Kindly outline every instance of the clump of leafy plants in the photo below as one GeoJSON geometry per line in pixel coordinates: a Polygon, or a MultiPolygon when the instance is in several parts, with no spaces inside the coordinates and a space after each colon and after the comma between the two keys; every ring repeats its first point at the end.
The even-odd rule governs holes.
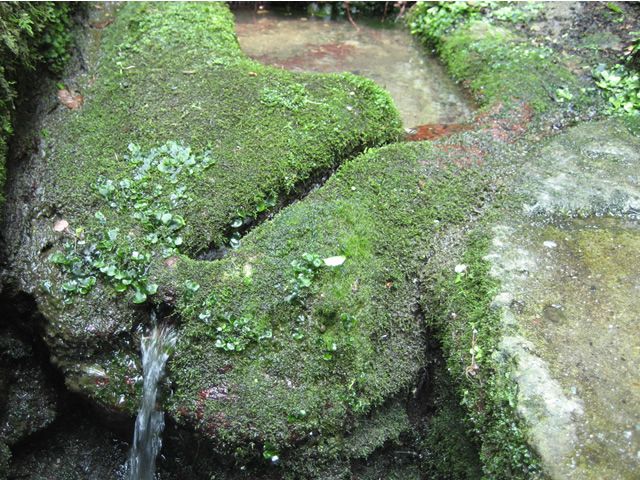
{"type": "Polygon", "coordinates": [[[413,8],[409,20],[409,24],[412,34],[421,36],[429,43],[434,46],[438,46],[443,36],[461,24],[469,20],[480,17],[482,9],[487,7],[489,2],[478,1],[480,2],[432,2],[418,3],[413,8]]]}
{"type": "Polygon", "coordinates": [[[594,73],[596,84],[603,92],[607,98],[609,111],[610,113],[619,114],[632,114],[637,115],[640,111],[640,75],[636,72],[631,71],[623,65],[618,64],[608,69],[601,65],[594,73]]]}
{"type": "Polygon", "coordinates": [[[117,293],[133,292],[132,300],[135,304],[145,302],[148,296],[156,293],[158,286],[149,281],[148,274],[150,263],[154,257],[168,257],[179,253],[183,238],[180,233],[186,222],[177,212],[182,205],[190,200],[184,180],[200,175],[215,162],[208,151],[197,157],[189,147],[170,141],[160,147],[144,152],[137,145],[129,144],[129,154],[125,156],[132,168],[132,176],[116,181],[106,177],[98,179],[95,185],[96,194],[106,203],[104,211],[98,209],[94,214],[97,225],[90,229],[77,228],[73,231],[64,229],[67,239],[62,250],[52,253],[50,261],[59,266],[67,279],[61,287],[65,300],[71,303],[73,294],[87,294],[100,278],[117,293]],[[128,216],[129,221],[125,230],[115,219],[128,216]]]}
{"type": "Polygon", "coordinates": [[[305,252],[300,258],[291,262],[293,274],[288,287],[289,293],[286,298],[286,301],[292,303],[302,303],[304,299],[310,290],[314,279],[323,267],[334,267],[342,265],[346,258],[342,256],[331,257],[323,259],[318,255],[305,252]]]}
{"type": "MultiPolygon", "coordinates": [[[[214,292],[196,306],[192,307],[191,313],[196,315],[204,324],[213,326],[213,337],[215,347],[228,352],[239,352],[245,350],[250,343],[271,339],[273,334],[271,329],[267,323],[246,312],[239,315],[234,315],[221,307],[214,292]]],[[[196,292],[199,288],[194,288],[197,284],[187,281],[185,285],[185,293],[187,297],[196,292]]]]}
{"type": "Polygon", "coordinates": [[[318,255],[304,252],[300,259],[292,261],[291,264],[293,271],[293,277],[290,281],[289,288],[289,293],[285,300],[288,302],[301,302],[311,288],[312,282],[322,267],[323,263],[322,258],[318,255]]]}
{"type": "Polygon", "coordinates": [[[266,196],[262,194],[255,195],[253,204],[256,205],[251,209],[238,209],[236,212],[236,216],[230,225],[231,229],[231,234],[229,237],[229,245],[234,249],[238,248],[240,244],[240,239],[242,235],[242,229],[251,224],[252,220],[257,218],[265,212],[274,208],[277,204],[277,195],[273,193],[266,196]]]}
{"type": "Polygon", "coordinates": [[[640,50],[640,32],[631,32],[633,39],[621,59],[621,63],[618,63],[608,68],[604,65],[599,65],[595,70],[593,74],[596,81],[596,85],[601,89],[608,101],[608,112],[614,114],[623,114],[638,115],[640,112],[640,75],[638,72],[638,58],[640,50]]]}

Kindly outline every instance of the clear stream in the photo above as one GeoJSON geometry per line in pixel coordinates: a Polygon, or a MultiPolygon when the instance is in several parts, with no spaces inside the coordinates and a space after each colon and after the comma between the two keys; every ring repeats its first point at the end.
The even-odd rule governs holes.
{"type": "Polygon", "coordinates": [[[289,15],[262,10],[257,12],[246,10],[235,10],[237,36],[244,52],[253,59],[265,64],[282,67],[294,71],[335,72],[350,72],[370,78],[389,91],[401,115],[405,127],[414,127],[427,124],[442,124],[463,123],[469,120],[473,107],[469,99],[458,85],[448,77],[444,67],[412,38],[403,25],[386,22],[356,19],[358,29],[345,20],[289,15]]]}

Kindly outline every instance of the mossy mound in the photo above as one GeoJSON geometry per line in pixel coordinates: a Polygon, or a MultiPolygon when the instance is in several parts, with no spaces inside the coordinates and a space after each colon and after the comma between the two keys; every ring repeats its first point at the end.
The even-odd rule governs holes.
{"type": "MultiPolygon", "coordinates": [[[[129,153],[128,145],[135,144],[144,152],[173,140],[200,154],[208,151],[212,162],[204,178],[183,185],[191,195],[190,202],[178,211],[187,221],[183,234],[185,251],[193,253],[225,244],[232,221],[256,216],[268,200],[276,203],[294,192],[297,186],[317,173],[326,171],[365,147],[377,145],[396,139],[400,126],[396,110],[387,94],[372,82],[349,74],[336,75],[297,74],[261,65],[243,56],[236,39],[232,14],[222,5],[200,5],[147,4],[125,6],[105,32],[94,85],[86,87],[84,108],[62,115],[50,143],[52,186],[51,196],[60,207],[60,213],[89,228],[96,223],[86,203],[95,204],[95,182],[103,176],[117,182],[131,177],[132,167],[123,157],[129,153]]],[[[161,181],[159,171],[149,181],[161,181]]],[[[117,222],[127,222],[121,214],[117,222]]]]}
{"type": "Polygon", "coordinates": [[[54,360],[66,373],[69,386],[98,398],[105,406],[134,411],[136,403],[136,340],[131,342],[132,327],[148,320],[145,311],[130,302],[141,303],[158,288],[145,281],[149,265],[167,256],[168,252],[194,254],[227,244],[235,226],[244,227],[290,200],[304,186],[363,149],[396,139],[400,128],[399,116],[388,95],[371,81],[351,75],[294,74],[255,63],[242,55],[234,34],[233,17],[223,4],[133,4],[123,6],[112,25],[102,31],[100,48],[89,49],[89,60],[98,66],[72,80],[84,96],[84,105],[75,111],[60,107],[43,124],[41,149],[16,184],[7,238],[17,283],[26,291],[36,293],[40,308],[48,319],[47,332],[54,360]],[[29,188],[36,198],[22,199],[19,192],[29,188]],[[32,230],[25,245],[24,229],[32,230]],[[23,202],[31,206],[20,211],[23,202]]]}
{"type": "MultiPolygon", "coordinates": [[[[537,112],[544,112],[570,100],[579,105],[589,101],[581,89],[584,85],[575,74],[559,61],[553,49],[531,41],[508,27],[508,22],[496,21],[504,16],[493,10],[498,9],[500,4],[476,5],[467,2],[451,5],[446,2],[425,3],[418,3],[409,14],[409,23],[412,32],[426,43],[435,48],[453,76],[457,79],[465,82],[483,105],[490,105],[500,101],[509,104],[516,102],[526,102],[537,112]]],[[[540,6],[532,9],[527,6],[507,6],[520,21],[530,20],[538,14],[540,6]]]]}
{"type": "Polygon", "coordinates": [[[183,257],[162,270],[157,283],[178,288],[170,292],[180,319],[180,339],[170,365],[174,394],[169,401],[170,412],[183,423],[190,424],[217,443],[218,448],[243,457],[271,452],[290,461],[296,456],[287,450],[301,443],[313,443],[318,451],[339,456],[345,445],[358,446],[348,433],[357,417],[369,413],[388,400],[410,389],[424,360],[423,324],[416,308],[418,265],[428,257],[435,238],[452,226],[465,223],[476,205],[483,203],[486,180],[477,170],[437,165],[437,154],[428,143],[390,146],[370,151],[345,165],[319,190],[247,235],[239,249],[218,262],[202,262],[183,257]],[[325,266],[336,256],[345,261],[338,267],[325,266]],[[310,279],[309,286],[300,286],[302,276],[310,279]],[[301,275],[301,264],[312,271],[301,275]]]}

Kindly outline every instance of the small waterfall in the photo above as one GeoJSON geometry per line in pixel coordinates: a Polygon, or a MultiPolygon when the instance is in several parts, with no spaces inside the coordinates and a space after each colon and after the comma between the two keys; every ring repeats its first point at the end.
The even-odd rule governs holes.
{"type": "Polygon", "coordinates": [[[172,328],[168,326],[158,326],[156,322],[156,315],[152,312],[153,329],[150,335],[142,337],[141,343],[143,374],[143,396],[142,403],[136,419],[133,443],[130,454],[128,469],[128,480],[154,480],[156,458],[161,448],[162,442],[161,436],[164,426],[164,415],[162,411],[157,409],[156,402],[158,384],[164,374],[164,368],[171,350],[175,345],[177,337],[172,328]]]}

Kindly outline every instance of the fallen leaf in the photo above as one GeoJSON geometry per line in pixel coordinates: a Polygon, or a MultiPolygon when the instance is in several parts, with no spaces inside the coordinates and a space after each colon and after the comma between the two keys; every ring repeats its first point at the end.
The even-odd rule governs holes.
{"type": "Polygon", "coordinates": [[[326,266],[333,267],[342,265],[345,261],[347,257],[341,256],[336,256],[332,257],[324,258],[324,262],[326,266]]]}
{"type": "Polygon", "coordinates": [[[59,100],[63,105],[72,110],[79,109],[83,104],[84,100],[82,95],[78,93],[70,91],[66,89],[58,90],[57,96],[59,100]]]}
{"type": "Polygon", "coordinates": [[[69,226],[69,224],[66,220],[62,219],[57,221],[56,221],[53,227],[54,231],[58,232],[62,232],[66,230],[69,226]]]}
{"type": "Polygon", "coordinates": [[[248,75],[254,77],[258,76],[257,75],[257,73],[252,71],[248,72],[248,75]]]}
{"type": "Polygon", "coordinates": [[[98,29],[102,29],[111,24],[112,22],[113,24],[113,19],[109,18],[102,21],[97,22],[90,25],[93,28],[98,29]]]}
{"type": "Polygon", "coordinates": [[[177,264],[178,261],[178,257],[174,256],[167,258],[164,263],[165,263],[166,266],[170,268],[174,268],[177,264]]]}

